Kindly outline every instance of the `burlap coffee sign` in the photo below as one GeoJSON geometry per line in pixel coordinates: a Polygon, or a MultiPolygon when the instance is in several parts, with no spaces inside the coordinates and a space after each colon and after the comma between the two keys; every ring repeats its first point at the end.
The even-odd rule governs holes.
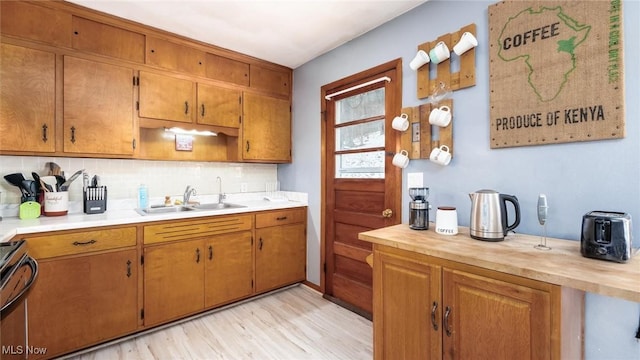
{"type": "Polygon", "coordinates": [[[622,17],[621,0],[610,1],[555,1],[551,2],[517,1],[500,2],[489,7],[490,45],[490,84],[491,148],[497,148],[618,138],[625,137],[622,17]]]}

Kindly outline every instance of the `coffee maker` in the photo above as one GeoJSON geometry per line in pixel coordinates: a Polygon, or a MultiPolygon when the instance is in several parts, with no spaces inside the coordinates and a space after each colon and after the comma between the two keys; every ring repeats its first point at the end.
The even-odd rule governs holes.
{"type": "Polygon", "coordinates": [[[429,217],[428,213],[429,207],[429,203],[427,199],[429,195],[429,188],[423,187],[418,188],[409,188],[409,194],[412,200],[409,204],[409,225],[410,229],[419,230],[429,230],[429,217]]]}

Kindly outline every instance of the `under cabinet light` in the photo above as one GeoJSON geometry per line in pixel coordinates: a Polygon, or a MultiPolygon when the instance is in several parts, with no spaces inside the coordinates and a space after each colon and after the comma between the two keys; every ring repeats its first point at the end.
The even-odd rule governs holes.
{"type": "Polygon", "coordinates": [[[176,127],[173,127],[169,128],[165,128],[165,132],[170,132],[175,134],[188,135],[210,136],[217,136],[217,133],[211,131],[205,130],[206,131],[194,130],[195,129],[190,130],[186,130],[181,128],[176,127]]]}

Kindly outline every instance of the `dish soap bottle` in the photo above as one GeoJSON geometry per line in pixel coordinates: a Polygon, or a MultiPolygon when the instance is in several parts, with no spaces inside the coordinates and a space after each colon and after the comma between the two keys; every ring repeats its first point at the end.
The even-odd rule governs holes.
{"type": "Polygon", "coordinates": [[[148,189],[146,185],[142,184],[141,183],[138,189],[138,208],[141,209],[147,209],[149,206],[148,189]]]}

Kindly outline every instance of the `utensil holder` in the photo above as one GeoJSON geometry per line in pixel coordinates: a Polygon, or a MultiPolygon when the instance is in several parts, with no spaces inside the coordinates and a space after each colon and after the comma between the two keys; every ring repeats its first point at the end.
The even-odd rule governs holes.
{"type": "Polygon", "coordinates": [[[83,188],[83,205],[84,213],[89,214],[93,214],[104,213],[107,208],[107,186],[96,186],[94,187],[91,186],[83,188]]]}

